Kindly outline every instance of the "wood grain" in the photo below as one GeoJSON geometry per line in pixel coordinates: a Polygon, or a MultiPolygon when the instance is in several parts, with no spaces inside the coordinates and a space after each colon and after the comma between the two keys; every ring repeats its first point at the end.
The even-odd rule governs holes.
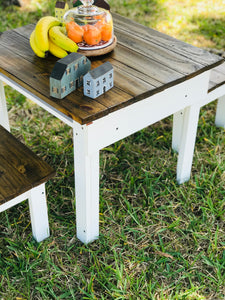
{"type": "Polygon", "coordinates": [[[33,52],[29,44],[29,37],[35,25],[31,24],[12,30],[3,33],[0,37],[0,72],[1,72],[25,88],[45,101],[53,107],[81,124],[86,124],[104,116],[112,112],[127,106],[182,82],[216,66],[222,63],[223,59],[206,51],[183,42],[167,35],[147,27],[113,13],[115,33],[117,37],[117,44],[114,50],[107,54],[96,57],[90,57],[92,65],[92,69],[107,61],[113,65],[114,71],[114,87],[106,93],[95,99],[93,99],[83,96],[83,89],[80,88],[61,100],[50,97],[49,88],[49,76],[58,58],[49,55],[47,59],[38,58],[33,52]]]}
{"type": "Polygon", "coordinates": [[[10,133],[1,126],[0,127],[0,204],[1,204],[13,198],[46,181],[55,175],[55,171],[48,164],[33,153],[30,149],[20,142],[10,133]]]}
{"type": "Polygon", "coordinates": [[[149,43],[164,47],[164,49],[171,52],[171,51],[177,54],[187,58],[198,64],[202,64],[206,66],[215,66],[220,64],[223,60],[222,58],[218,59],[219,57],[201,48],[199,48],[184,42],[176,39],[170,36],[148,27],[142,25],[138,23],[128,19],[118,14],[112,13],[113,17],[115,30],[122,30],[125,32],[131,33],[135,38],[139,37],[149,43]]]}
{"type": "Polygon", "coordinates": [[[217,88],[218,87],[225,84],[225,63],[223,63],[223,64],[215,68],[211,71],[210,76],[209,87],[208,92],[210,92],[217,88]]]}

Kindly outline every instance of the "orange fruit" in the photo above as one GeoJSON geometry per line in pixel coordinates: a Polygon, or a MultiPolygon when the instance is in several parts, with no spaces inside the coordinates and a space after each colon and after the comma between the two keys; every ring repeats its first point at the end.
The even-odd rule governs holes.
{"type": "Polygon", "coordinates": [[[84,31],[87,31],[90,27],[91,26],[93,25],[85,24],[87,25],[83,25],[82,28],[84,31]]]}
{"type": "Polygon", "coordinates": [[[104,23],[103,25],[102,23],[101,30],[101,39],[104,41],[109,41],[111,39],[112,35],[112,25],[108,23],[104,23]]]}
{"type": "Polygon", "coordinates": [[[94,26],[97,27],[101,32],[101,28],[104,23],[104,21],[103,20],[99,20],[97,23],[96,22],[94,26]]]}
{"type": "Polygon", "coordinates": [[[83,28],[73,21],[70,22],[66,24],[67,33],[68,37],[76,43],[82,42],[83,40],[83,35],[84,31],[83,28]]]}
{"type": "Polygon", "coordinates": [[[95,15],[97,16],[94,16],[94,19],[98,20],[96,19],[102,19],[102,16],[100,15],[95,15]]]}
{"type": "Polygon", "coordinates": [[[98,44],[101,40],[101,34],[100,30],[96,27],[92,25],[89,25],[89,27],[84,32],[83,38],[86,43],[90,45],[94,45],[98,44]]]}
{"type": "Polygon", "coordinates": [[[72,29],[78,25],[73,21],[69,21],[71,22],[66,23],[66,29],[68,32],[71,28],[72,29]]]}
{"type": "Polygon", "coordinates": [[[79,43],[83,41],[83,33],[82,31],[70,29],[67,33],[68,37],[76,43],[79,43]]]}

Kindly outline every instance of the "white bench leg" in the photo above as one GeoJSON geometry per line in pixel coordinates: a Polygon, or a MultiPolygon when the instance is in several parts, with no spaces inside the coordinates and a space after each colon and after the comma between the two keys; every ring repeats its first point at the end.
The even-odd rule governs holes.
{"type": "Polygon", "coordinates": [[[216,126],[225,128],[225,95],[219,98],[218,99],[216,112],[215,123],[216,126]]]}
{"type": "Polygon", "coordinates": [[[0,79],[0,124],[9,131],[10,131],[9,121],[7,108],[5,96],[4,87],[3,83],[0,79]]]}
{"type": "Polygon", "coordinates": [[[199,115],[200,107],[198,106],[193,105],[188,107],[184,109],[183,119],[183,123],[181,137],[179,148],[179,151],[177,167],[177,180],[179,184],[189,180],[190,178],[192,164],[194,149],[197,130],[199,115]]]}
{"type": "Polygon", "coordinates": [[[181,139],[183,124],[184,114],[184,110],[181,110],[177,112],[173,115],[173,121],[172,138],[172,149],[177,152],[179,152],[179,150],[181,139]]]}
{"type": "Polygon", "coordinates": [[[87,138],[85,130],[81,130],[77,133],[74,128],[74,143],[75,185],[76,207],[76,220],[77,236],[79,240],[86,244],[98,238],[99,234],[99,151],[96,151],[90,154],[87,154],[86,147],[87,138]]]}
{"type": "Polygon", "coordinates": [[[37,242],[40,242],[46,238],[50,236],[49,229],[48,216],[46,198],[45,187],[45,183],[42,184],[30,190],[29,205],[30,213],[32,229],[33,237],[35,238],[37,242]]]}

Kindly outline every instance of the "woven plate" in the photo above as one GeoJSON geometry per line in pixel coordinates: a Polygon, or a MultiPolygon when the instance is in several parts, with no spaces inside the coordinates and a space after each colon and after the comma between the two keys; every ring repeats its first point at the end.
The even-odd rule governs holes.
{"type": "Polygon", "coordinates": [[[103,55],[112,51],[115,47],[117,43],[117,39],[115,35],[114,38],[114,39],[112,43],[108,46],[101,49],[93,50],[80,50],[79,48],[78,53],[80,53],[86,56],[98,56],[103,55]]]}

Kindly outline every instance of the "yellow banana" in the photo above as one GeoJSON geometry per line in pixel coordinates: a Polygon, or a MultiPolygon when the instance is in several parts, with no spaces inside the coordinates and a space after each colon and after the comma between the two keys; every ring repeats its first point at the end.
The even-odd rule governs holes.
{"type": "Polygon", "coordinates": [[[36,43],[35,38],[35,30],[31,33],[30,38],[30,45],[35,54],[39,57],[44,58],[46,57],[48,52],[44,52],[41,50],[39,48],[36,43]]]}
{"type": "Polygon", "coordinates": [[[50,37],[49,40],[49,52],[53,55],[59,58],[62,58],[68,55],[67,51],[63,49],[54,43],[51,39],[50,37]]]}
{"type": "Polygon", "coordinates": [[[65,50],[69,52],[77,52],[78,48],[77,44],[67,37],[65,33],[65,28],[60,26],[54,26],[50,28],[49,33],[50,39],[57,45],[65,50]]]}
{"type": "Polygon", "coordinates": [[[37,23],[35,29],[35,37],[36,43],[40,50],[41,50],[44,52],[48,51],[49,50],[48,33],[49,29],[53,26],[60,25],[61,23],[58,19],[52,16],[43,16],[37,23]]]}

